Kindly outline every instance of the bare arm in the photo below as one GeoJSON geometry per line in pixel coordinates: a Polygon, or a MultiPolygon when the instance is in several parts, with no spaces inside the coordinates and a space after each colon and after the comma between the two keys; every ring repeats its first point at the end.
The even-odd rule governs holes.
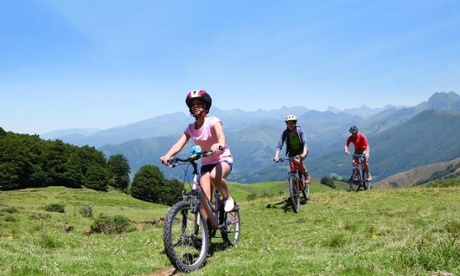
{"type": "Polygon", "coordinates": [[[218,142],[216,144],[212,145],[211,150],[213,150],[215,152],[220,150],[219,147],[221,146],[225,146],[226,142],[226,139],[225,134],[223,128],[222,122],[218,122],[213,125],[217,138],[218,142]]]}
{"type": "Polygon", "coordinates": [[[168,165],[168,162],[170,158],[180,152],[187,142],[188,142],[189,138],[186,134],[182,134],[178,141],[176,142],[164,156],[160,157],[160,159],[164,165],[168,165]]]}
{"type": "Polygon", "coordinates": [[[344,146],[344,152],[349,155],[350,153],[348,149],[348,145],[346,143],[344,146]]]}

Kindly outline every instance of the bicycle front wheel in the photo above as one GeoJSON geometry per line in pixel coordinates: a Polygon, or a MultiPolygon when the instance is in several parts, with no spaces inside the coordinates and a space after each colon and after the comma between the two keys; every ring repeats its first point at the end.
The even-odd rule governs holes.
{"type": "Polygon", "coordinates": [[[181,201],[173,205],[170,209],[165,219],[164,228],[164,237],[163,237],[166,255],[173,265],[179,270],[187,273],[198,269],[204,265],[206,260],[207,254],[210,247],[210,239],[207,225],[204,218],[198,213],[192,213],[193,208],[196,198],[190,198],[181,201]]]}
{"type": "Polygon", "coordinates": [[[358,186],[357,187],[356,192],[358,192],[362,187],[364,190],[365,186],[365,180],[363,176],[363,170],[360,168],[358,168],[356,174],[356,181],[358,186]]]}
{"type": "Polygon", "coordinates": [[[304,187],[304,190],[303,188],[302,193],[306,201],[307,199],[307,202],[310,198],[310,184],[306,184],[304,187]]]}
{"type": "Polygon", "coordinates": [[[293,206],[293,210],[295,213],[299,213],[300,209],[300,199],[299,195],[298,178],[294,176],[290,176],[289,179],[289,183],[290,195],[293,206]]]}

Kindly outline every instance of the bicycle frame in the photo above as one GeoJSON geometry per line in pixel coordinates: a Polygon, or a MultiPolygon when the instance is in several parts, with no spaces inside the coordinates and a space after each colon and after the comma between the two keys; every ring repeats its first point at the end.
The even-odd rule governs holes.
{"type": "Polygon", "coordinates": [[[353,185],[356,181],[358,186],[356,191],[359,191],[362,186],[365,190],[370,188],[370,184],[366,186],[365,171],[364,164],[363,160],[364,156],[363,154],[351,154],[352,158],[352,173],[350,177],[349,183],[350,187],[349,186],[350,191],[353,190],[352,184],[353,185]]]}
{"type": "Polygon", "coordinates": [[[279,161],[284,162],[282,161],[289,160],[289,166],[288,177],[293,176],[297,178],[299,187],[299,189],[300,191],[303,187],[301,180],[302,178],[302,174],[299,169],[298,166],[298,164],[293,160],[301,157],[297,155],[297,156],[286,158],[280,158],[279,161]]]}
{"type": "MultiPolygon", "coordinates": [[[[201,210],[201,206],[204,206],[204,210],[208,218],[214,218],[209,220],[214,230],[222,227],[224,225],[219,225],[218,221],[219,215],[219,208],[221,201],[220,194],[217,190],[212,188],[211,195],[211,199],[208,199],[201,187],[199,179],[200,179],[200,175],[198,171],[197,164],[193,162],[192,164],[193,168],[193,172],[192,173],[193,177],[192,182],[192,193],[196,192],[199,196],[200,200],[196,202],[198,206],[195,206],[195,212],[199,212],[201,210]],[[214,207],[212,197],[214,193],[214,207]]],[[[197,226],[199,223],[200,217],[197,215],[196,224],[197,226]]]]}
{"type": "Polygon", "coordinates": [[[211,187],[211,198],[207,198],[201,186],[199,168],[196,161],[202,157],[211,155],[213,151],[207,151],[201,152],[201,148],[198,153],[192,153],[188,158],[184,159],[174,157],[169,160],[170,166],[174,167],[180,162],[192,165],[192,179],[188,182],[192,190],[184,195],[183,199],[177,202],[169,209],[164,222],[164,233],[163,240],[167,257],[176,268],[183,272],[190,272],[200,268],[205,264],[210,246],[211,242],[211,238],[215,237],[218,228],[220,231],[221,237],[227,245],[233,246],[237,244],[239,240],[241,232],[239,209],[237,204],[232,211],[226,212],[224,209],[224,205],[219,192],[215,188],[211,187]]]}

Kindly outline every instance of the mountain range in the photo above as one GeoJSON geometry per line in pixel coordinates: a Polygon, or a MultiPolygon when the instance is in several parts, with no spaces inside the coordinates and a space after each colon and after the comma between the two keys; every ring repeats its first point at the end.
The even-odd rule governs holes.
{"type": "MultiPolygon", "coordinates": [[[[272,160],[277,142],[285,127],[284,119],[287,114],[297,114],[298,124],[306,130],[310,154],[305,162],[313,177],[334,176],[348,177],[351,167],[351,159],[343,153],[343,146],[350,126],[355,125],[368,137],[371,147],[370,163],[374,181],[378,181],[395,174],[417,167],[433,163],[449,161],[460,157],[460,96],[454,92],[436,92],[426,101],[412,107],[400,107],[388,105],[383,108],[373,109],[365,106],[344,110],[338,110],[332,107],[325,111],[315,111],[302,106],[281,108],[276,110],[261,110],[248,112],[237,109],[226,111],[212,107],[210,115],[218,117],[222,120],[229,145],[235,158],[235,163],[229,181],[243,183],[254,183],[264,181],[285,179],[287,174],[287,165],[280,163],[276,164],[272,160]]],[[[96,147],[107,155],[122,154],[128,159],[133,173],[146,164],[157,165],[167,177],[180,177],[180,172],[161,165],[159,159],[177,139],[189,123],[193,122],[193,118],[181,111],[152,118],[132,124],[107,129],[102,131],[88,130],[58,131],[42,135],[42,139],[59,139],[67,143],[80,146],[87,145],[96,147]]],[[[184,149],[183,156],[189,151],[184,149]]]]}

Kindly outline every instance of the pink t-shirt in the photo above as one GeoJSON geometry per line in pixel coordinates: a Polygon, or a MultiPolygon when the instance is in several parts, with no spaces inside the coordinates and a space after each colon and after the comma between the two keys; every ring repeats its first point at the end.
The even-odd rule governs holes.
{"type": "MultiPolygon", "coordinates": [[[[195,124],[193,123],[189,124],[184,133],[192,139],[196,145],[199,145],[203,151],[209,150],[213,144],[218,143],[218,139],[213,126],[217,123],[222,121],[216,117],[212,116],[205,118],[203,126],[199,129],[195,129],[195,124]]],[[[230,151],[229,147],[226,145],[224,145],[224,150],[216,153],[210,156],[202,158],[202,165],[212,164],[216,164],[225,161],[233,164],[233,158],[230,151]]]]}

